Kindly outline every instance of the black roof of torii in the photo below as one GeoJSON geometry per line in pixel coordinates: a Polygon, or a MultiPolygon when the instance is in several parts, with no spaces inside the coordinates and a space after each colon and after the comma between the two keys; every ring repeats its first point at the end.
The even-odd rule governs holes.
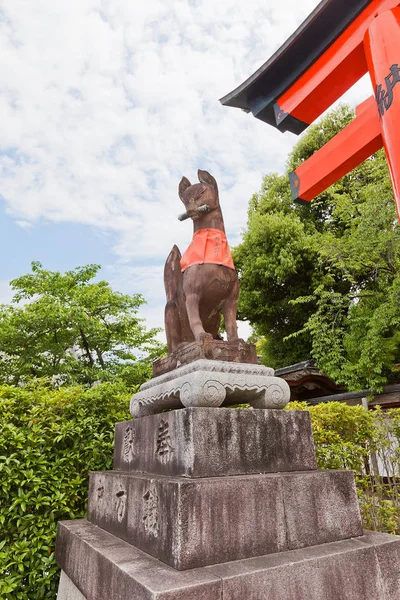
{"type": "MultiPolygon", "coordinates": [[[[247,112],[252,112],[255,117],[277,128],[274,112],[274,103],[318,58],[339,36],[355,18],[372,0],[323,0],[300,26],[272,56],[269,60],[262,65],[258,70],[239,86],[220,100],[223,105],[239,108],[247,112]]],[[[299,134],[307,125],[290,116],[285,122],[285,130],[289,130],[299,134]]]]}

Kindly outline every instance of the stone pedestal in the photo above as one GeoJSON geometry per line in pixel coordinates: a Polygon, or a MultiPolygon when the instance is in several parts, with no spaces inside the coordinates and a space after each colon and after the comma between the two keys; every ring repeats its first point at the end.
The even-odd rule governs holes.
{"type": "Polygon", "coordinates": [[[114,469],[119,470],[185,477],[221,477],[233,475],[315,470],[316,466],[315,451],[308,411],[300,411],[196,408],[187,408],[163,413],[117,424],[115,430],[114,469]]]}
{"type": "Polygon", "coordinates": [[[57,600],[400,600],[400,537],[374,532],[367,532],[360,537],[307,548],[184,571],[178,571],[153,558],[140,550],[84,520],[59,523],[56,558],[63,571],[63,578],[57,600]]]}
{"type": "Polygon", "coordinates": [[[255,344],[249,344],[240,339],[233,341],[218,340],[205,338],[201,341],[196,341],[189,343],[185,343],[167,356],[155,360],[153,364],[153,377],[159,376],[165,373],[173,371],[182,366],[201,359],[214,360],[235,363],[258,364],[255,344]]]}
{"type": "Polygon", "coordinates": [[[260,365],[228,362],[204,359],[195,361],[187,365],[179,367],[172,372],[153,378],[141,386],[140,391],[131,398],[130,413],[136,418],[159,413],[166,409],[189,407],[217,407],[248,403],[254,408],[260,409],[265,408],[278,409],[286,406],[290,398],[290,388],[286,381],[279,377],[275,377],[273,369],[260,365]]]}
{"type": "Polygon", "coordinates": [[[309,471],[300,473],[272,474],[190,479],[168,477],[157,475],[115,472],[91,474],[88,520],[124,540],[179,570],[285,551],[362,535],[362,528],[352,472],[346,471],[309,471]]]}
{"type": "Polygon", "coordinates": [[[400,537],[362,531],[353,474],[347,471],[317,471],[309,416],[307,412],[258,409],[204,408],[190,408],[152,415],[116,425],[114,471],[92,473],[90,480],[88,519],[59,523],[56,558],[63,571],[58,600],[364,600],[400,600],[400,537]]]}

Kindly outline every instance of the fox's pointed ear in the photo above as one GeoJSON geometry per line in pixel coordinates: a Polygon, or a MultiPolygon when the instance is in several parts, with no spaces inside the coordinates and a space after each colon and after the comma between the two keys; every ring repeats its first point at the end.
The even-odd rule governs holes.
{"type": "Polygon", "coordinates": [[[198,172],[198,178],[200,182],[201,183],[209,185],[214,188],[217,194],[218,194],[218,188],[217,183],[214,177],[207,172],[199,169],[198,172]]]}
{"type": "Polygon", "coordinates": [[[191,182],[185,177],[182,177],[182,178],[179,184],[178,190],[178,194],[181,200],[183,201],[183,195],[186,189],[191,186],[191,182]]]}

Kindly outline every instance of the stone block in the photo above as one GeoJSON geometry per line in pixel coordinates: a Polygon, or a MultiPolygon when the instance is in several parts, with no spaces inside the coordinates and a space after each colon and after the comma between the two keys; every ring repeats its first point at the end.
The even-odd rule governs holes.
{"type": "MultiPolygon", "coordinates": [[[[382,580],[382,587],[384,598],[400,600],[400,544],[383,543],[376,546],[376,553],[382,580]]],[[[400,540],[400,537],[394,536],[389,536],[393,538],[400,540]]]]}
{"type": "Polygon", "coordinates": [[[179,570],[252,556],[281,551],[286,548],[286,540],[280,478],[256,476],[202,479],[171,478],[114,472],[92,473],[90,478],[88,516],[90,521],[164,562],[179,570]],[[268,518],[263,518],[264,512],[268,512],[268,518]]]}
{"type": "Polygon", "coordinates": [[[362,535],[361,521],[352,473],[347,471],[320,471],[190,479],[114,471],[91,473],[89,493],[88,520],[179,570],[263,555],[355,536],[362,535]]]}
{"type": "Polygon", "coordinates": [[[203,569],[196,569],[184,572],[174,570],[136,548],[82,519],[68,522],[59,522],[58,527],[56,549],[56,559],[58,564],[87,600],[222,600],[222,581],[203,569]]]}
{"type": "Polygon", "coordinates": [[[180,346],[174,351],[165,356],[155,360],[153,363],[153,377],[155,377],[174,370],[180,366],[193,362],[200,359],[216,360],[230,362],[254,364],[258,364],[256,348],[255,344],[249,344],[240,339],[232,341],[210,339],[205,337],[203,340],[186,343],[180,346]]]}
{"type": "Polygon", "coordinates": [[[114,469],[186,477],[208,477],[259,473],[312,470],[317,468],[310,416],[307,411],[255,410],[221,408],[218,412],[210,408],[188,408],[116,424],[114,459],[114,469]]]}
{"type": "Polygon", "coordinates": [[[57,596],[57,600],[87,600],[80,591],[74,584],[68,576],[62,570],[60,577],[58,592],[57,596]]]}
{"type": "Polygon", "coordinates": [[[243,403],[249,403],[255,408],[284,408],[289,401],[290,397],[290,388],[285,380],[273,376],[274,371],[270,368],[259,365],[207,360],[199,360],[178,368],[171,372],[154,378],[142,385],[139,392],[133,395],[130,405],[130,411],[133,417],[137,418],[154,414],[160,413],[165,409],[170,409],[186,407],[211,407],[228,406],[243,403]]]}
{"type": "Polygon", "coordinates": [[[62,569],[86,600],[320,600],[400,600],[400,572],[399,567],[400,537],[374,532],[367,532],[359,538],[328,543],[323,545],[185,571],[179,571],[167,566],[136,548],[84,520],[59,523],[56,548],[56,559],[62,569]]]}
{"type": "Polygon", "coordinates": [[[400,580],[398,564],[393,573],[381,570],[385,563],[378,557],[384,555],[389,563],[394,564],[400,549],[400,537],[374,532],[365,532],[365,535],[359,538],[340,541],[274,555],[208,567],[205,570],[222,578],[223,584],[223,600],[373,600],[400,600],[400,580]]]}
{"type": "Polygon", "coordinates": [[[283,500],[285,507],[288,549],[295,549],[329,542],[361,535],[362,531],[361,520],[353,472],[327,470],[308,473],[306,477],[300,473],[296,473],[289,476],[283,476],[283,500]]]}

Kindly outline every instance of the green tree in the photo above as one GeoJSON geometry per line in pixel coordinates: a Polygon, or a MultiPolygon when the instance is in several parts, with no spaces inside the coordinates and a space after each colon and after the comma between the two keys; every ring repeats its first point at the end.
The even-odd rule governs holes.
{"type": "MultiPolygon", "coordinates": [[[[313,357],[323,371],[350,389],[371,388],[377,391],[386,383],[400,358],[400,234],[385,156],[382,149],[311,202],[309,206],[301,206],[292,202],[287,173],[283,175],[271,174],[265,177],[260,192],[252,197],[249,207],[247,230],[240,245],[235,249],[234,256],[241,278],[240,316],[249,320],[260,338],[264,361],[276,367],[283,366],[313,357]]],[[[293,170],[343,128],[354,116],[349,107],[341,106],[309,128],[288,157],[287,171],[293,170]]]]}
{"type": "Polygon", "coordinates": [[[140,294],[127,295],[112,290],[107,281],[92,281],[99,271],[100,265],[87,265],[65,273],[46,271],[39,262],[32,262],[32,272],[12,281],[11,287],[15,293],[11,304],[0,306],[0,383],[19,384],[32,377],[49,377],[57,384],[73,383],[92,384],[97,381],[121,379],[131,386],[136,385],[150,376],[151,360],[164,349],[155,339],[156,329],[147,330],[138,315],[138,311],[144,300],[140,294]]]}

